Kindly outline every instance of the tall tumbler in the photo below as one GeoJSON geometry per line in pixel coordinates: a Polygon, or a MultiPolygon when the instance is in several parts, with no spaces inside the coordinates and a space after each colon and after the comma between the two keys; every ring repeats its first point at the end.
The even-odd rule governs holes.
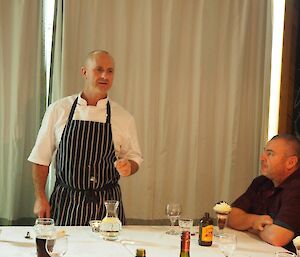
{"type": "Polygon", "coordinates": [[[46,242],[46,239],[51,237],[55,233],[55,229],[54,220],[51,218],[37,218],[35,222],[34,231],[35,229],[36,237],[36,243],[37,253],[37,257],[50,257],[48,253],[47,254],[45,246],[46,242]]]}

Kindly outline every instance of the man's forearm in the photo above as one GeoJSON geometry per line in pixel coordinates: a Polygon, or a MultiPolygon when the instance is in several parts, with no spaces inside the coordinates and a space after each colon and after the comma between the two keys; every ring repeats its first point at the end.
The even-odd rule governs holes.
{"type": "Polygon", "coordinates": [[[292,240],[294,236],[294,232],[292,232],[292,231],[282,227],[275,224],[271,224],[273,225],[267,225],[265,226],[263,231],[259,231],[258,234],[261,239],[273,245],[278,246],[284,246],[292,240]]]}
{"type": "Polygon", "coordinates": [[[45,191],[45,187],[49,171],[49,167],[47,166],[40,165],[36,164],[33,164],[32,173],[33,181],[35,192],[35,202],[33,211],[38,217],[42,217],[49,218],[50,216],[50,207],[45,191]]]}
{"type": "Polygon", "coordinates": [[[273,219],[268,215],[262,215],[250,214],[238,208],[233,208],[229,216],[228,222],[228,226],[238,230],[246,230],[250,232],[259,236],[264,241],[276,246],[283,246],[293,239],[294,232],[283,227],[273,224],[273,219]]]}
{"type": "Polygon", "coordinates": [[[35,191],[35,197],[37,198],[41,198],[46,197],[45,190],[45,186],[46,184],[49,171],[49,168],[50,167],[37,164],[33,164],[32,171],[33,182],[35,191]]]}
{"type": "Polygon", "coordinates": [[[238,208],[232,208],[232,210],[229,216],[228,222],[228,226],[235,229],[240,230],[248,230],[252,228],[253,224],[253,220],[255,215],[251,214],[249,214],[238,208]]]}

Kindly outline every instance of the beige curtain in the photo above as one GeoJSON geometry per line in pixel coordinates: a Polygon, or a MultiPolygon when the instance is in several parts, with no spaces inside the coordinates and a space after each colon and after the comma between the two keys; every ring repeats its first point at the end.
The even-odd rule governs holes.
{"type": "Polygon", "coordinates": [[[220,200],[233,201],[259,172],[259,156],[266,129],[266,116],[269,81],[271,44],[270,40],[271,26],[270,1],[252,0],[80,0],[57,0],[56,33],[52,91],[52,100],[81,91],[82,85],[79,71],[85,56],[90,51],[96,49],[106,49],[114,56],[116,65],[116,76],[110,96],[133,114],[136,120],[140,142],[145,161],[137,174],[131,177],[121,179],[121,183],[127,218],[145,220],[156,220],[165,218],[165,206],[169,201],[182,203],[183,217],[200,218],[205,210],[212,213],[213,204],[220,200]]]}
{"type": "Polygon", "coordinates": [[[18,0],[8,1],[0,0],[0,106],[0,133],[1,137],[0,152],[0,224],[16,224],[29,222],[23,219],[33,217],[33,188],[31,176],[31,166],[27,159],[35,140],[35,139],[45,107],[45,86],[43,69],[42,46],[41,5],[41,1],[37,0],[26,1],[18,0]]]}

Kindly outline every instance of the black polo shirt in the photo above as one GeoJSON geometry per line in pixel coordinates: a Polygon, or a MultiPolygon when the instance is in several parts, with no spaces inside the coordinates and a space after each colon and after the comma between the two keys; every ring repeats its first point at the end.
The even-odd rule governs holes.
{"type": "MultiPolygon", "coordinates": [[[[294,232],[296,236],[300,235],[300,171],[299,169],[292,174],[281,184],[277,187],[274,186],[272,181],[264,176],[260,176],[254,179],[244,194],[243,194],[231,205],[241,209],[248,213],[262,215],[270,215],[273,219],[273,223],[280,226],[288,229],[294,232]]],[[[290,250],[295,251],[291,241],[285,248],[290,250]]]]}

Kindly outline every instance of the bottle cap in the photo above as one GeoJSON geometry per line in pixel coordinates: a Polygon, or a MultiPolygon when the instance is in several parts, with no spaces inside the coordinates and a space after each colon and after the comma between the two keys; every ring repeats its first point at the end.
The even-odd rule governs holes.
{"type": "Polygon", "coordinates": [[[140,249],[142,248],[136,250],[136,256],[139,257],[145,257],[146,255],[146,250],[144,249],[140,249]]]}

